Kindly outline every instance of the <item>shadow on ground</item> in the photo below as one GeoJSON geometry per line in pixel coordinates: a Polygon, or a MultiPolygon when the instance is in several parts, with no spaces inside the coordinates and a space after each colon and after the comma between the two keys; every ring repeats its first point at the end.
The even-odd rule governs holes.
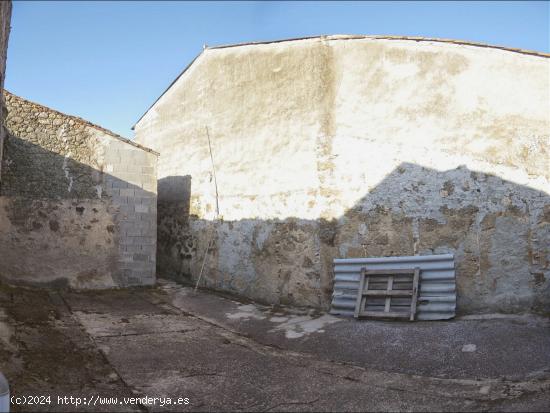
{"type": "Polygon", "coordinates": [[[89,397],[98,395],[105,397],[139,396],[189,398],[190,405],[128,405],[76,406],[72,405],[14,406],[14,411],[130,411],[134,410],[207,411],[289,411],[443,411],[545,411],[550,401],[550,331],[547,319],[533,318],[416,323],[413,330],[409,323],[352,322],[313,311],[262,306],[242,302],[201,291],[197,293],[171,282],[162,282],[160,287],[83,293],[20,289],[2,287],[0,291],[0,368],[9,379],[13,395],[52,395],[89,397]],[[463,344],[476,344],[475,351],[463,352],[463,344]]]}

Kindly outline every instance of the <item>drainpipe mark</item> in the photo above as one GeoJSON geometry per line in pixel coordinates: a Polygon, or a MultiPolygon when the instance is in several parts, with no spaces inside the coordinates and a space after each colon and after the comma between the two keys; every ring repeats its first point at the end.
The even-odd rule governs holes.
{"type": "Polygon", "coordinates": [[[65,177],[69,180],[68,191],[69,192],[71,192],[73,183],[73,178],[70,174],[68,166],[68,156],[67,154],[64,158],[62,168],[65,174],[65,177]]]}
{"type": "Polygon", "coordinates": [[[73,184],[74,181],[72,176],[70,176],[70,171],[68,167],[68,160],[71,154],[70,150],[68,150],[67,139],[67,138],[64,133],[65,131],[65,125],[63,125],[58,131],[57,135],[58,139],[59,139],[64,143],[67,150],[66,154],[64,157],[63,162],[62,169],[64,172],[66,178],[68,179],[69,183],[68,188],[68,192],[71,192],[73,184]]]}

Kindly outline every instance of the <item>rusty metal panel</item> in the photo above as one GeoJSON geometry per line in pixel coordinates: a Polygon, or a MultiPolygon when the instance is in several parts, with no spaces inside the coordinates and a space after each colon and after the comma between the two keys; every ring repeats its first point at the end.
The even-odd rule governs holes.
{"type": "Polygon", "coordinates": [[[331,314],[353,316],[359,287],[359,280],[361,268],[366,266],[372,270],[395,269],[407,269],[419,267],[421,271],[419,293],[416,320],[440,320],[454,318],[456,308],[456,285],[454,259],[452,254],[436,255],[367,258],[334,259],[333,264],[335,277],[331,309],[331,314]]]}

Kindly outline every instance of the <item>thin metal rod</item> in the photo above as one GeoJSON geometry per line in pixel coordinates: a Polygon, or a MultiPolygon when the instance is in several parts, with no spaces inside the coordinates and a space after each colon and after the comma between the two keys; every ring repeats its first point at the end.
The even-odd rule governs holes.
{"type": "Polygon", "coordinates": [[[213,236],[213,230],[210,235],[211,235],[207,246],[201,267],[200,273],[195,286],[194,291],[196,293],[203,274],[203,272],[210,247],[214,237],[213,236]]]}
{"type": "Polygon", "coordinates": [[[216,201],[216,209],[217,217],[215,218],[219,218],[219,212],[218,189],[217,182],[215,165],[214,163],[212,151],[211,144],[208,127],[206,125],[206,132],[208,140],[209,149],[212,167],[215,187],[216,201]]]}
{"type": "MultiPolygon", "coordinates": [[[[209,150],[211,161],[213,173],[214,182],[215,186],[216,202],[216,217],[215,222],[219,219],[220,215],[219,210],[219,200],[216,173],[211,144],[208,127],[205,126],[208,142],[209,150]]],[[[194,290],[195,294],[202,278],[203,272],[210,247],[213,241],[215,228],[213,228],[208,242],[207,248],[205,252],[198,279],[195,286],[194,290]]]]}

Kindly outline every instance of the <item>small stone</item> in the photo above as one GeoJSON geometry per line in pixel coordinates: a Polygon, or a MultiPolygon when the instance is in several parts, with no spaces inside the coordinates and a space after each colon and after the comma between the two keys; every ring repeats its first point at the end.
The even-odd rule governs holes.
{"type": "Polygon", "coordinates": [[[462,346],[462,352],[475,352],[477,348],[478,347],[474,344],[467,344],[462,346]]]}
{"type": "Polygon", "coordinates": [[[109,382],[114,382],[118,381],[118,375],[115,373],[113,372],[109,374],[108,377],[109,382]]]}

